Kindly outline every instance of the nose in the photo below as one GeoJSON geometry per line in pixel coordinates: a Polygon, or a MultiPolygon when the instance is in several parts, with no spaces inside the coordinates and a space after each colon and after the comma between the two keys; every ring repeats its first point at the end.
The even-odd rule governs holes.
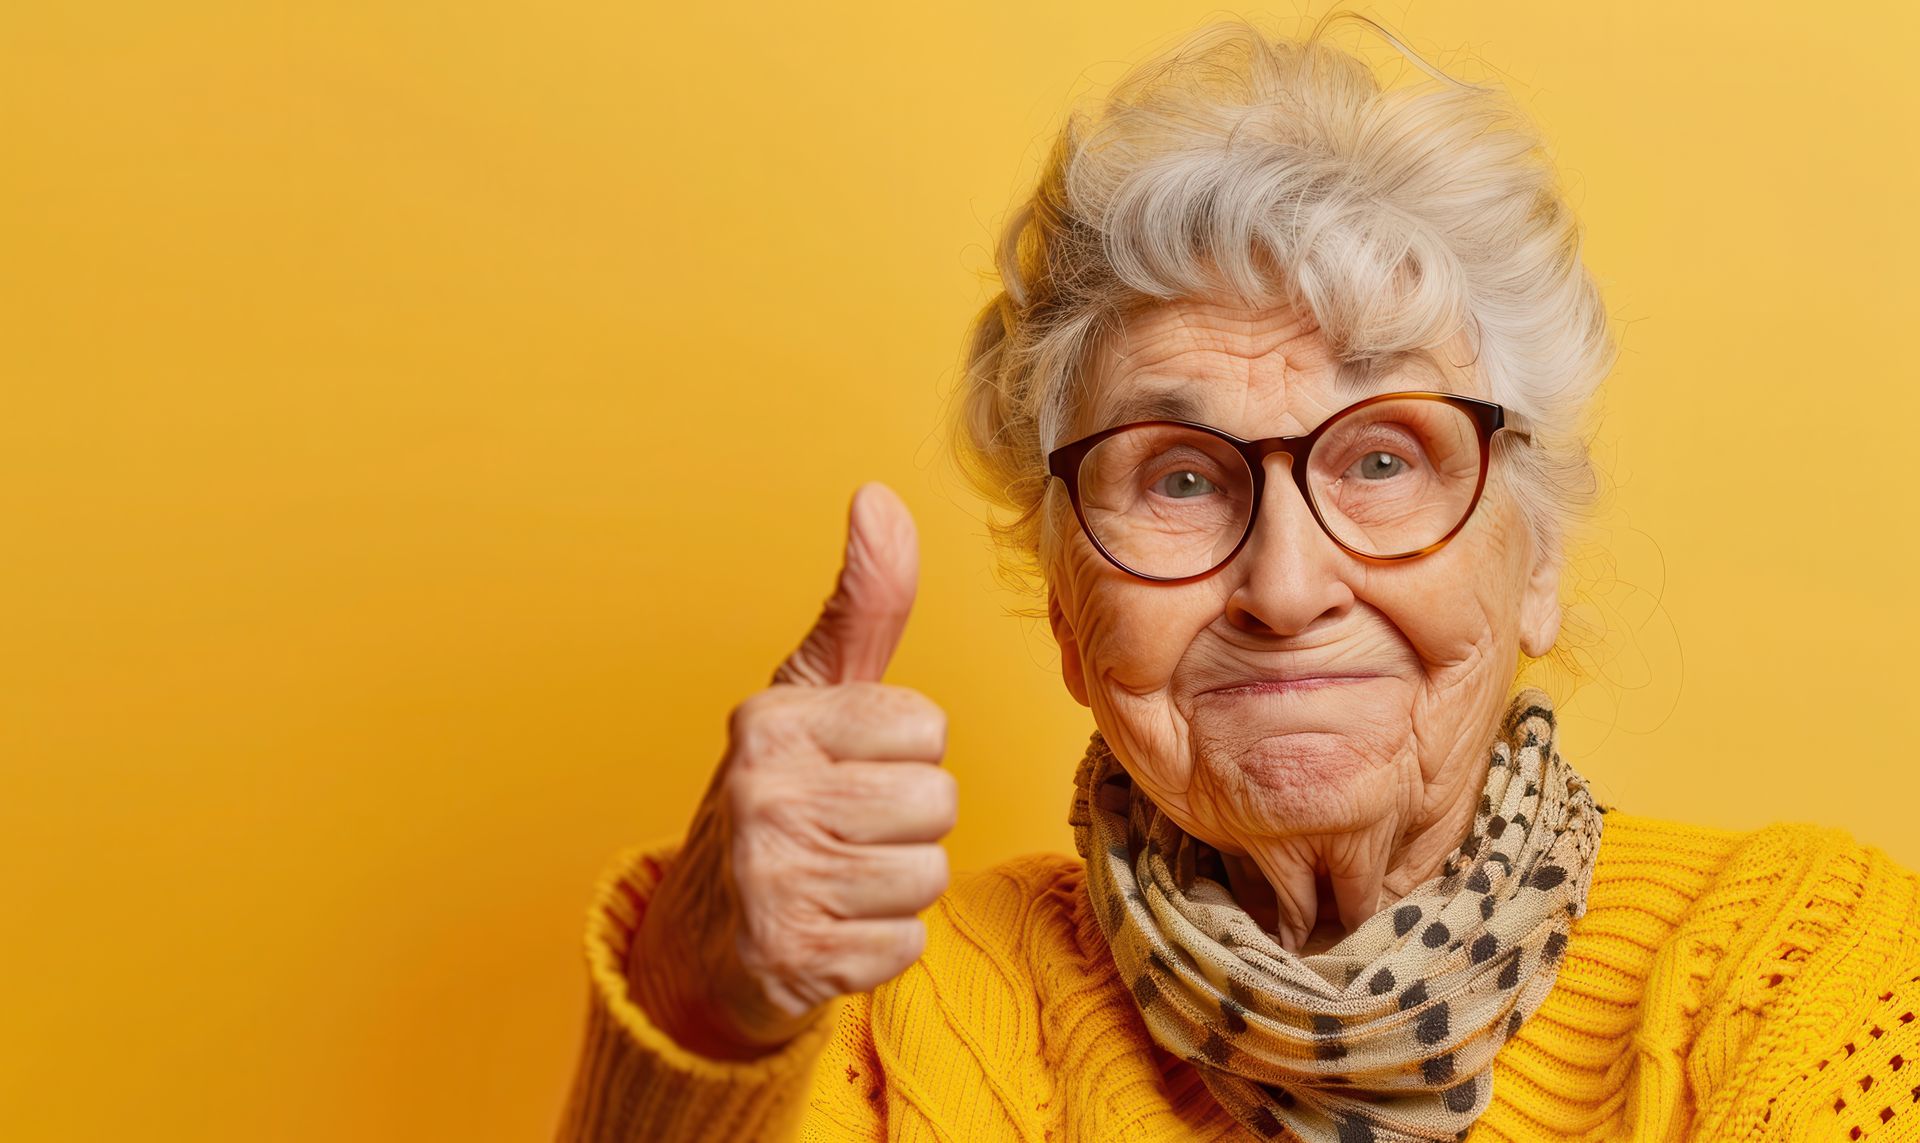
{"type": "Polygon", "coordinates": [[[1226,602],[1226,617],[1237,629],[1254,634],[1288,636],[1299,634],[1324,616],[1338,613],[1356,598],[1343,573],[1351,559],[1316,522],[1289,469],[1291,458],[1282,453],[1266,458],[1265,488],[1259,515],[1244,547],[1224,572],[1238,576],[1226,602]]]}

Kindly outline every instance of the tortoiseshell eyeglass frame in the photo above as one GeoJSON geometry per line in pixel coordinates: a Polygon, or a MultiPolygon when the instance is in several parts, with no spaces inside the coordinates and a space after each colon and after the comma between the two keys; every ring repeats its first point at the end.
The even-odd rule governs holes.
{"type": "Polygon", "coordinates": [[[1138,421],[1111,427],[1056,448],[1047,455],[1048,473],[1064,482],[1079,526],[1098,552],[1116,568],[1139,579],[1168,584],[1188,583],[1210,576],[1235,558],[1249,539],[1259,515],[1266,480],[1265,458],[1276,453],[1287,453],[1294,482],[1318,525],[1338,547],[1362,559],[1387,562],[1414,559],[1440,549],[1468,523],[1481,499],[1490,465],[1492,436],[1503,429],[1530,443],[1534,432],[1525,417],[1493,402],[1457,394],[1429,391],[1402,391],[1374,395],[1340,409],[1307,434],[1246,440],[1209,425],[1177,420],[1138,421]],[[1313,447],[1331,427],[1351,413],[1382,401],[1410,398],[1442,402],[1466,412],[1477,429],[1480,464],[1473,496],[1458,522],[1444,536],[1421,548],[1384,556],[1357,550],[1336,536],[1323,517],[1307,482],[1308,460],[1313,447]],[[1132,569],[1106,549],[1086,519],[1080,496],[1080,472],[1086,456],[1102,441],[1132,429],[1154,425],[1177,426],[1206,433],[1231,445],[1245,461],[1250,475],[1252,492],[1246,527],[1229,554],[1204,571],[1182,576],[1156,576],[1132,569]]]}

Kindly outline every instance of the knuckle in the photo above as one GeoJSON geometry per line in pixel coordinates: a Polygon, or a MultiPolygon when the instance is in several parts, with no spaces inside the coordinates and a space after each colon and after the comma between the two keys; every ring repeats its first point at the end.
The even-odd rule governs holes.
{"type": "Polygon", "coordinates": [[[873,808],[872,803],[856,799],[846,801],[832,812],[823,830],[832,840],[838,854],[843,856],[879,839],[885,827],[885,819],[880,811],[873,808]]]}
{"type": "Polygon", "coordinates": [[[752,734],[758,721],[775,701],[769,697],[769,691],[763,690],[749,695],[734,706],[730,712],[728,724],[730,735],[736,739],[748,737],[752,734]]]}
{"type": "Polygon", "coordinates": [[[841,852],[838,836],[843,829],[850,812],[858,803],[849,801],[843,788],[821,783],[804,785],[791,791],[784,799],[789,815],[814,856],[829,858],[841,852]]]}
{"type": "Polygon", "coordinates": [[[777,899],[763,899],[760,907],[751,910],[739,934],[739,951],[743,961],[761,974],[789,981],[799,978],[816,954],[818,923],[804,920],[782,906],[777,899]]]}
{"type": "Polygon", "coordinates": [[[769,688],[749,696],[732,709],[728,722],[729,738],[737,754],[747,761],[760,761],[783,752],[807,733],[804,705],[776,688],[769,688]]]}
{"type": "Polygon", "coordinates": [[[745,837],[736,845],[733,860],[734,880],[743,900],[755,907],[768,922],[783,923],[796,917],[807,898],[804,888],[813,865],[804,846],[794,844],[783,835],[745,837]]]}
{"type": "Polygon", "coordinates": [[[742,831],[752,832],[771,827],[781,827],[787,809],[771,783],[743,779],[730,782],[727,789],[728,807],[742,831]]]}
{"type": "Polygon", "coordinates": [[[817,913],[823,890],[832,884],[838,856],[830,842],[812,831],[784,828],[785,822],[777,822],[775,827],[743,837],[734,857],[735,876],[743,894],[768,909],[772,915],[801,920],[817,913]]]}
{"type": "Polygon", "coordinates": [[[823,982],[830,982],[841,967],[827,924],[801,926],[790,935],[785,947],[778,954],[780,967],[786,978],[804,987],[817,987],[823,982]]]}

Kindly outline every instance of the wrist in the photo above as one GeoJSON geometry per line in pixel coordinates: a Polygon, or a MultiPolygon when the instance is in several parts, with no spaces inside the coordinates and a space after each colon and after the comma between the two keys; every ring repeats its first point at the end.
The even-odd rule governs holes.
{"type": "Polygon", "coordinates": [[[729,995],[740,996],[745,987],[727,983],[730,977],[714,969],[723,959],[706,950],[691,948],[675,936],[676,925],[644,923],[629,954],[626,973],[630,998],[659,1028],[685,1050],[712,1059],[739,1061],[757,1059],[778,1051],[805,1029],[812,1016],[779,1023],[779,1027],[764,1027],[744,1020],[726,1000],[729,995]]]}

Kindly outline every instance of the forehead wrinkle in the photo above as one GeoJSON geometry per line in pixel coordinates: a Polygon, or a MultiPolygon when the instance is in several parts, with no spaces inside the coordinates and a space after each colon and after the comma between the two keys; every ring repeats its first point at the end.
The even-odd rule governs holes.
{"type": "MultiPolygon", "coordinates": [[[[1104,386],[1096,398],[1089,432],[1096,432],[1122,424],[1153,420],[1172,420],[1211,423],[1206,412],[1210,403],[1203,394],[1212,394],[1218,388],[1199,377],[1136,375],[1134,384],[1116,390],[1104,386]]],[[[1366,360],[1342,361],[1334,373],[1334,389],[1347,404],[1375,393],[1404,389],[1462,393],[1462,387],[1452,384],[1445,363],[1430,349],[1416,348],[1366,360]]],[[[1303,426],[1302,433],[1314,426],[1303,426]]]]}
{"type": "Polygon", "coordinates": [[[1104,330],[1093,345],[1088,358],[1097,362],[1081,391],[1084,402],[1076,419],[1083,417],[1088,433],[1141,420],[1181,420],[1208,423],[1203,411],[1217,404],[1222,382],[1237,382],[1244,395],[1261,363],[1277,355],[1284,371],[1290,360],[1273,345],[1245,346],[1234,330],[1224,330],[1208,323],[1216,315],[1205,306],[1190,308],[1161,306],[1142,311],[1158,324],[1144,336],[1136,317],[1104,330]],[[1201,364],[1183,367],[1178,361],[1198,355],[1201,364]]]}
{"type": "MultiPolygon", "coordinates": [[[[1179,345],[1156,353],[1153,343],[1129,350],[1121,348],[1125,328],[1110,332],[1098,349],[1111,355],[1109,368],[1133,363],[1136,369],[1122,386],[1096,384],[1085,433],[1097,432],[1122,424],[1152,420],[1174,420],[1212,423],[1206,413],[1217,387],[1211,379],[1197,375],[1152,373],[1154,366],[1194,351],[1237,358],[1236,366],[1245,366],[1248,384],[1260,361],[1277,351],[1268,348],[1249,353],[1237,352],[1230,338],[1222,345],[1179,345]]],[[[1412,347],[1361,359],[1334,358],[1330,386],[1342,406],[1376,393],[1406,389],[1474,395],[1472,381],[1456,382],[1468,367],[1450,362],[1436,347],[1412,347]]],[[[1283,356],[1283,368],[1290,372],[1290,360],[1283,356]]],[[[1302,423],[1302,434],[1316,427],[1302,423]]]]}

